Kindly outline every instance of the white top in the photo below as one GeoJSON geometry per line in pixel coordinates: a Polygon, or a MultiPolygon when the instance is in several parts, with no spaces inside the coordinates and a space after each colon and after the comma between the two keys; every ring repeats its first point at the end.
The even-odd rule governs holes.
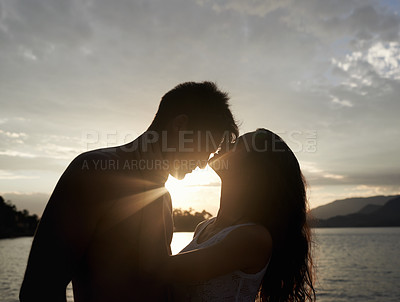
{"type": "MultiPolygon", "coordinates": [[[[260,286],[263,277],[266,271],[268,263],[262,270],[254,274],[248,274],[238,270],[226,275],[220,276],[206,281],[189,283],[190,284],[181,284],[174,286],[174,301],[244,301],[249,301],[254,302],[260,286]]],[[[207,240],[201,243],[197,243],[198,238],[207,225],[213,222],[216,218],[211,218],[202,225],[194,238],[181,252],[186,252],[211,246],[221,241],[233,230],[242,226],[253,225],[253,223],[249,223],[230,226],[222,230],[207,240]]]]}

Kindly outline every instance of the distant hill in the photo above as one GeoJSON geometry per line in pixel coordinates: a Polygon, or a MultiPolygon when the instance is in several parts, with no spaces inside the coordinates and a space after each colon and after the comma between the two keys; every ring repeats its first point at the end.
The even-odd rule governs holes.
{"type": "Polygon", "coordinates": [[[396,197],[391,199],[386,203],[382,206],[376,206],[376,205],[364,207],[361,211],[352,214],[341,216],[336,216],[328,219],[322,220],[317,220],[314,225],[318,227],[379,227],[400,226],[400,197],[396,197]]]}
{"type": "Polygon", "coordinates": [[[368,205],[364,207],[359,211],[357,212],[360,214],[369,214],[374,212],[380,208],[384,206],[379,205],[369,204],[368,205]]]}
{"type": "Polygon", "coordinates": [[[342,215],[346,215],[359,212],[362,209],[368,205],[378,205],[382,206],[389,200],[400,196],[400,195],[395,195],[393,196],[378,196],[359,198],[349,198],[341,200],[337,200],[325,205],[315,208],[310,211],[311,216],[316,219],[327,219],[335,216],[342,215]]]}

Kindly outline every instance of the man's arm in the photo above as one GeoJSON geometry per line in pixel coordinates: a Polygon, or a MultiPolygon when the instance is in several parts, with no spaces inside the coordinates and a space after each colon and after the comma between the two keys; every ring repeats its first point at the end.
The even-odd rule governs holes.
{"type": "Polygon", "coordinates": [[[172,236],[172,223],[165,223],[169,212],[169,220],[172,220],[170,208],[165,206],[165,200],[163,195],[168,191],[161,187],[156,189],[152,188],[147,189],[143,188],[143,194],[138,194],[138,200],[131,200],[130,207],[135,209],[134,205],[139,204],[146,204],[136,213],[135,218],[138,223],[137,227],[138,231],[134,249],[134,255],[132,255],[135,264],[132,268],[132,274],[136,276],[135,282],[131,284],[132,292],[131,299],[139,301],[168,301],[166,281],[161,278],[159,269],[160,263],[170,256],[170,240],[167,238],[172,236]]]}
{"type": "Polygon", "coordinates": [[[160,263],[164,261],[171,253],[170,245],[172,237],[173,226],[172,217],[172,213],[170,209],[170,198],[168,193],[162,196],[163,197],[158,198],[142,209],[141,213],[142,217],[141,229],[139,241],[140,264],[143,271],[153,274],[157,274],[160,263]]]}
{"type": "Polygon", "coordinates": [[[159,268],[160,273],[163,274],[165,279],[174,282],[203,281],[238,270],[247,271],[251,273],[259,272],[268,262],[272,252],[272,239],[268,230],[259,225],[252,225],[239,228],[231,232],[221,242],[206,248],[194,250],[169,257],[159,268]]]}
{"type": "Polygon", "coordinates": [[[79,175],[79,168],[70,166],[60,179],[47,205],[40,222],[33,241],[23,282],[20,292],[20,301],[24,302],[31,301],[66,301],[66,287],[71,280],[73,273],[87,246],[90,237],[94,231],[95,221],[89,205],[86,192],[88,191],[79,175]]]}

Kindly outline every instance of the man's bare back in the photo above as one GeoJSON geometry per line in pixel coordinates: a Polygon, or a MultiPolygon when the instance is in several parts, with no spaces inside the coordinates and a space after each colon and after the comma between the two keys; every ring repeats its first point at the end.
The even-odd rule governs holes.
{"type": "MultiPolygon", "coordinates": [[[[62,176],[52,195],[41,220],[32,248],[31,257],[36,260],[29,262],[26,274],[29,276],[31,266],[39,266],[43,276],[40,284],[35,284],[38,295],[42,299],[46,296],[46,292],[60,291],[56,296],[60,296],[66,291],[55,284],[68,283],[72,278],[75,301],[140,301],[144,297],[148,301],[162,301],[166,296],[165,289],[150,272],[141,266],[143,255],[150,256],[155,252],[168,254],[173,229],[170,197],[164,186],[168,174],[158,171],[141,170],[136,164],[142,159],[140,150],[134,150],[129,151],[125,148],[109,148],[85,153],[76,158],[62,176]],[[151,250],[145,250],[150,246],[151,250]]],[[[156,160],[160,155],[146,150],[146,160],[156,160]]]]}

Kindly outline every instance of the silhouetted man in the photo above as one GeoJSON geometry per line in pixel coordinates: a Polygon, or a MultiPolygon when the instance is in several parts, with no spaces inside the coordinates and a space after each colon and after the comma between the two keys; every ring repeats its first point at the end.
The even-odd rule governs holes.
{"type": "Polygon", "coordinates": [[[66,301],[66,286],[72,279],[75,302],[95,302],[110,301],[114,302],[137,301],[162,301],[167,299],[166,285],[157,276],[158,260],[171,253],[170,246],[173,230],[170,195],[163,186],[169,174],[180,179],[197,167],[204,167],[210,155],[224,139],[227,143],[238,135],[238,130],[229,108],[227,94],[218,90],[214,83],[207,82],[199,83],[189,82],[179,85],[163,96],[157,113],[148,130],[134,141],[125,145],[83,153],[73,160],[61,177],[46,207],[34,238],[20,295],[20,301],[66,301]]]}

